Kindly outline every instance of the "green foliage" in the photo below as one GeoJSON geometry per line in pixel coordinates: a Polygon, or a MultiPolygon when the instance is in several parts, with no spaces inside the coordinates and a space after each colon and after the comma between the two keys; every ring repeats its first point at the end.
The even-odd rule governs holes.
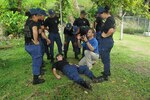
{"type": "Polygon", "coordinates": [[[143,0],[92,0],[92,2],[93,2],[98,6],[103,6],[107,5],[111,8],[111,12],[115,14],[118,13],[121,9],[126,12],[132,12],[134,14],[139,14],[143,16],[143,15],[150,18],[150,15],[148,9],[149,9],[148,5],[145,5],[143,0]]]}
{"type": "Polygon", "coordinates": [[[24,24],[26,17],[22,15],[17,12],[13,13],[12,11],[8,11],[6,12],[5,12],[0,16],[1,22],[3,26],[5,29],[5,35],[8,36],[10,34],[14,34],[15,35],[20,34],[24,31],[22,30],[24,26],[24,24]]]}

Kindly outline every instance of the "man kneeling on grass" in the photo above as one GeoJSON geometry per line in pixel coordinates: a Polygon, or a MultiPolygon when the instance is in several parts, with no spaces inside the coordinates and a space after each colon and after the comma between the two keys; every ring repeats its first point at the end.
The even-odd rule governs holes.
{"type": "Polygon", "coordinates": [[[72,80],[83,87],[87,89],[92,89],[91,85],[82,79],[79,75],[80,74],[84,74],[90,78],[90,79],[94,81],[96,80],[94,75],[93,74],[89,69],[87,66],[81,66],[73,65],[69,64],[69,62],[62,58],[64,57],[60,54],[57,54],[56,57],[57,62],[54,63],[52,67],[53,73],[57,79],[61,79],[61,76],[57,74],[57,71],[55,70],[60,70],[62,72],[71,80],[72,80]]]}

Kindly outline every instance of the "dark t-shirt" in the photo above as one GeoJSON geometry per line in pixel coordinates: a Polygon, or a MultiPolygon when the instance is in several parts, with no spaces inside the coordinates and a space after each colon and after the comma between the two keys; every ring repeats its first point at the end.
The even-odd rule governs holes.
{"type": "Polygon", "coordinates": [[[73,28],[70,29],[72,30],[68,30],[65,26],[64,30],[64,34],[69,36],[73,36],[73,28]]]}
{"type": "Polygon", "coordinates": [[[27,19],[26,24],[25,22],[25,26],[28,26],[30,31],[27,37],[25,34],[25,43],[31,43],[33,38],[33,34],[32,27],[37,26],[38,28],[38,23],[33,21],[34,20],[27,19]]]}
{"type": "Polygon", "coordinates": [[[76,19],[73,24],[74,26],[78,26],[80,28],[80,32],[81,36],[86,34],[88,29],[89,29],[90,23],[89,25],[89,21],[85,18],[81,19],[80,17],[76,19]]]}
{"type": "Polygon", "coordinates": [[[65,60],[61,60],[63,61],[59,61],[53,64],[52,69],[55,68],[58,70],[60,70],[62,73],[63,71],[64,66],[69,64],[69,62],[65,60]]]}
{"type": "Polygon", "coordinates": [[[102,30],[102,28],[103,22],[101,17],[96,17],[96,21],[95,22],[97,23],[96,28],[96,32],[98,32],[102,30]]]}
{"type": "Polygon", "coordinates": [[[82,18],[78,18],[74,21],[73,25],[76,26],[80,27],[83,26],[90,26],[89,22],[86,18],[80,19],[82,18]]]}
{"type": "Polygon", "coordinates": [[[49,32],[56,33],[58,33],[59,29],[58,28],[59,21],[59,17],[54,16],[56,17],[52,18],[49,17],[45,20],[44,25],[46,28],[48,25],[49,29],[49,32]]]}
{"type": "Polygon", "coordinates": [[[38,25],[39,33],[38,37],[41,38],[42,38],[41,31],[42,33],[41,26],[44,26],[44,20],[38,20],[38,25]]]}
{"type": "Polygon", "coordinates": [[[102,28],[102,32],[108,33],[106,32],[108,32],[110,28],[115,28],[115,21],[113,17],[111,16],[109,17],[108,17],[104,24],[104,26],[102,28]]]}

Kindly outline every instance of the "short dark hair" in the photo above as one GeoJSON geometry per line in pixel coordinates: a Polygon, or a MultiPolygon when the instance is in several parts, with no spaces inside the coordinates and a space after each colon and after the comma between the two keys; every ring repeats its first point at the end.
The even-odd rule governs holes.
{"type": "Polygon", "coordinates": [[[60,53],[56,55],[56,59],[57,61],[57,57],[61,55],[62,56],[64,56],[60,53]]]}
{"type": "Polygon", "coordinates": [[[95,30],[93,28],[89,28],[89,30],[91,30],[93,34],[95,34],[95,30]]]}

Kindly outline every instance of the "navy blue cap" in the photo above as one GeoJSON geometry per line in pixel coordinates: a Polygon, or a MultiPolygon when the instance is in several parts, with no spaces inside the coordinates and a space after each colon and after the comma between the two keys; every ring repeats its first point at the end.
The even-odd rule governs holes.
{"type": "Polygon", "coordinates": [[[45,11],[46,10],[40,10],[40,14],[46,16],[48,16],[45,11]]]}
{"type": "Polygon", "coordinates": [[[39,11],[36,9],[33,8],[29,10],[30,14],[33,15],[40,15],[39,11]]]}
{"type": "Polygon", "coordinates": [[[105,8],[101,7],[98,8],[98,13],[101,14],[105,11],[105,8]]]}
{"type": "Polygon", "coordinates": [[[71,23],[67,23],[66,25],[66,29],[71,29],[72,27],[71,23]]]}
{"type": "Polygon", "coordinates": [[[79,27],[75,26],[73,26],[73,34],[77,34],[79,29],[79,27]]]}
{"type": "Polygon", "coordinates": [[[49,15],[54,15],[55,13],[56,12],[52,9],[51,9],[48,11],[49,15]]]}

